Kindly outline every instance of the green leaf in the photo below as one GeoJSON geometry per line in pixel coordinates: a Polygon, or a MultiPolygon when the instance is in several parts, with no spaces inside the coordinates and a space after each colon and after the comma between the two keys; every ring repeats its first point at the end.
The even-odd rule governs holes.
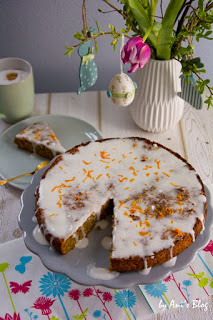
{"type": "Polygon", "coordinates": [[[74,47],[70,47],[72,48],[68,48],[70,49],[64,53],[65,56],[67,53],[70,58],[71,56],[71,55],[74,49],[74,47]]]}
{"type": "Polygon", "coordinates": [[[213,279],[210,283],[210,287],[213,288],[213,279]]]}
{"type": "Polygon", "coordinates": [[[209,280],[207,280],[209,279],[205,277],[201,279],[198,285],[199,287],[203,287],[207,285],[209,280]]]}
{"type": "Polygon", "coordinates": [[[108,25],[111,30],[114,31],[115,31],[115,27],[110,24],[108,25]]]}
{"type": "Polygon", "coordinates": [[[119,38],[119,37],[115,38],[111,43],[112,46],[113,44],[113,48],[115,51],[119,38]]]}
{"type": "Polygon", "coordinates": [[[157,48],[157,58],[160,59],[165,60],[169,60],[171,57],[171,53],[172,35],[175,22],[179,12],[183,4],[184,4],[184,0],[170,0],[170,1],[167,7],[164,17],[162,21],[162,27],[158,34],[157,45],[156,50],[157,48]]]}
{"type": "Polygon", "coordinates": [[[5,263],[1,263],[0,266],[0,272],[4,272],[10,265],[11,264],[5,263]]]}
{"type": "Polygon", "coordinates": [[[96,20],[96,24],[99,34],[100,32],[100,28],[97,21],[96,20]]]}
{"type": "Polygon", "coordinates": [[[97,39],[95,38],[94,37],[94,41],[96,53],[98,53],[97,39]]]}
{"type": "Polygon", "coordinates": [[[75,35],[74,33],[74,38],[81,40],[84,40],[85,38],[81,33],[77,31],[75,35]]]}
{"type": "MultiPolygon", "coordinates": [[[[140,1],[136,0],[127,0],[128,3],[131,9],[131,11],[138,24],[140,28],[144,33],[145,34],[152,25],[150,20],[145,10],[140,3],[140,1]]],[[[156,49],[157,43],[157,38],[154,33],[155,32],[151,31],[148,37],[149,40],[156,49]]]]}
{"type": "Polygon", "coordinates": [[[198,0],[198,7],[200,11],[203,11],[203,0],[198,0]]]}

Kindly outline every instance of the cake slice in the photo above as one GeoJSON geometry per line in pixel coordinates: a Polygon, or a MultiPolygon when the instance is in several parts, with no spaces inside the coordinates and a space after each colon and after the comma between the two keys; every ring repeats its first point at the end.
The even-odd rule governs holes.
{"type": "Polygon", "coordinates": [[[23,130],[15,136],[14,143],[18,145],[18,147],[31,153],[34,153],[45,158],[51,159],[60,154],[64,153],[66,150],[62,146],[52,129],[48,125],[45,121],[39,121],[29,126],[23,130]]]}

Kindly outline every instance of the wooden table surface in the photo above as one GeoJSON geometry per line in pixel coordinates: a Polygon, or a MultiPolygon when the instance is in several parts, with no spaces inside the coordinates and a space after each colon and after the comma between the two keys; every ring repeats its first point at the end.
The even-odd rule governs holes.
{"type": "MultiPolygon", "coordinates": [[[[197,171],[205,182],[206,178],[213,183],[213,108],[208,111],[205,105],[202,110],[198,111],[186,104],[184,114],[179,124],[172,129],[162,133],[148,133],[143,131],[135,124],[130,115],[128,109],[115,106],[106,95],[106,92],[86,92],[79,96],[75,93],[66,93],[36,94],[33,116],[48,114],[57,114],[71,116],[79,118],[88,122],[100,130],[104,138],[109,137],[122,137],[135,136],[144,137],[157,142],[161,143],[177,152],[186,159],[197,171]]],[[[6,242],[13,239],[21,237],[22,233],[18,226],[17,217],[21,206],[20,201],[21,191],[9,185],[0,186],[0,243],[6,242]]],[[[177,310],[164,313],[160,315],[152,315],[150,319],[211,319],[207,318],[207,314],[197,309],[190,308],[186,310],[177,310]]],[[[10,125],[0,120],[0,136],[10,125]]],[[[209,308],[208,314],[212,313],[213,318],[213,299],[212,297],[207,300],[209,308]]],[[[141,319],[145,319],[142,315],[141,319]]]]}

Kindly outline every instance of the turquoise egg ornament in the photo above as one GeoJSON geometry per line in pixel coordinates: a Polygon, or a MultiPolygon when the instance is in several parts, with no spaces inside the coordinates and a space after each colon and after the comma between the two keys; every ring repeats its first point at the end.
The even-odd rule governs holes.
{"type": "Polygon", "coordinates": [[[107,91],[107,96],[111,99],[113,103],[119,106],[125,107],[129,105],[134,99],[135,95],[135,89],[137,89],[137,84],[126,74],[122,72],[117,74],[113,77],[113,78],[110,83],[109,88],[107,91]]]}

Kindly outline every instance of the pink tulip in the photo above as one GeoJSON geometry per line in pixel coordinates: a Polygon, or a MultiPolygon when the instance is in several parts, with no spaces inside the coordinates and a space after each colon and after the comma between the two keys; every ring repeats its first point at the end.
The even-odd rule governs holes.
{"type": "Polygon", "coordinates": [[[150,48],[147,44],[143,43],[143,39],[139,37],[131,37],[133,38],[129,39],[123,48],[121,52],[121,58],[124,64],[128,63],[132,64],[131,65],[130,69],[126,72],[131,73],[135,72],[138,69],[143,67],[149,60],[151,56],[151,52],[150,48]]]}

